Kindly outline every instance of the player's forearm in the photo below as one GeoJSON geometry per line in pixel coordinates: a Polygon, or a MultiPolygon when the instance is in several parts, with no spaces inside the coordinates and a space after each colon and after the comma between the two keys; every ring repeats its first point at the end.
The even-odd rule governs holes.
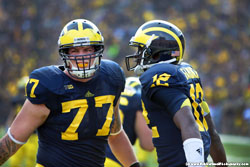
{"type": "Polygon", "coordinates": [[[210,154],[213,160],[213,162],[217,163],[218,162],[225,162],[223,163],[227,162],[225,151],[220,139],[219,136],[213,135],[215,136],[211,137],[211,141],[210,154]]]}
{"type": "Polygon", "coordinates": [[[0,140],[0,165],[1,165],[11,157],[11,156],[22,146],[15,143],[11,140],[7,134],[0,140]]]}
{"type": "Polygon", "coordinates": [[[152,140],[152,132],[151,130],[146,123],[145,119],[142,114],[142,111],[137,111],[136,113],[135,130],[137,136],[138,136],[141,148],[143,148],[143,149],[148,151],[152,151],[154,150],[154,146],[152,140]]]}
{"type": "Polygon", "coordinates": [[[206,120],[208,125],[208,129],[211,139],[210,154],[213,160],[213,162],[227,162],[225,151],[219,135],[216,130],[212,119],[210,114],[207,114],[205,117],[206,120]]]}
{"type": "Polygon", "coordinates": [[[113,153],[116,157],[123,165],[123,166],[128,167],[133,164],[133,163],[137,161],[137,160],[133,151],[132,146],[127,136],[123,130],[120,133],[114,136],[110,136],[109,139],[109,144],[111,148],[113,153]]]}

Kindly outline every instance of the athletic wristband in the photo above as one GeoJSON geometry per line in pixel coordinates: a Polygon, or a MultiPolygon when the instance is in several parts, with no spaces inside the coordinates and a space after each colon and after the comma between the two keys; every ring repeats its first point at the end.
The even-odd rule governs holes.
{"type": "Polygon", "coordinates": [[[204,152],[203,141],[201,139],[195,138],[190,138],[186,140],[183,143],[185,155],[187,162],[187,166],[190,167],[202,167],[205,165],[198,165],[196,166],[188,163],[197,163],[204,162],[204,152]]]}
{"type": "Polygon", "coordinates": [[[12,135],[10,131],[10,129],[9,127],[7,133],[10,139],[15,143],[21,145],[25,144],[27,142],[22,142],[15,139],[12,135]]]}
{"type": "Polygon", "coordinates": [[[132,167],[140,167],[140,163],[138,162],[136,162],[131,165],[129,166],[132,167]]]}

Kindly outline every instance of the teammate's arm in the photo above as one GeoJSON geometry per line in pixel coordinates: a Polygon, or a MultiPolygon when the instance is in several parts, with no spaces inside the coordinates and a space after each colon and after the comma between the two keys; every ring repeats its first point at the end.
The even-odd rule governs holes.
{"type": "Polygon", "coordinates": [[[42,125],[48,116],[50,111],[44,104],[33,104],[27,99],[24,104],[21,110],[13,122],[8,132],[0,141],[0,165],[1,165],[17,151],[28,139],[33,132],[41,125],[42,125]]]}
{"type": "Polygon", "coordinates": [[[205,114],[205,118],[208,125],[208,131],[211,138],[210,153],[210,155],[215,163],[220,162],[226,163],[227,161],[225,151],[219,135],[217,132],[211,116],[210,113],[209,107],[206,101],[203,101],[202,104],[201,104],[205,114]]]}
{"type": "Polygon", "coordinates": [[[114,108],[114,115],[115,119],[112,127],[111,128],[111,134],[108,139],[108,142],[111,149],[113,153],[116,157],[123,165],[123,166],[128,167],[132,166],[133,164],[137,162],[137,160],[133,151],[132,146],[126,134],[122,128],[122,126],[119,114],[119,100],[114,108]]]}
{"type": "Polygon", "coordinates": [[[135,131],[137,136],[139,140],[140,145],[143,149],[148,151],[152,151],[154,150],[154,146],[152,142],[152,132],[147,125],[145,119],[142,114],[142,111],[138,110],[140,111],[136,111],[135,127],[135,131]]]}

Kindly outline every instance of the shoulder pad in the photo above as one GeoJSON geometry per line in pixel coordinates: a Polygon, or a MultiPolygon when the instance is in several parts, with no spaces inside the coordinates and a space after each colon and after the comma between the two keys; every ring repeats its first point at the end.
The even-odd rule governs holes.
{"type": "Polygon", "coordinates": [[[121,85],[125,85],[125,76],[124,72],[120,66],[115,62],[110,60],[103,60],[101,61],[100,72],[102,76],[103,74],[105,78],[106,77],[110,79],[115,84],[121,85]]]}
{"type": "Polygon", "coordinates": [[[144,88],[147,87],[149,90],[149,88],[161,86],[170,87],[180,86],[180,85],[185,83],[186,81],[186,79],[183,74],[181,74],[178,70],[179,66],[178,65],[174,65],[165,63],[163,64],[158,64],[152,67],[145,72],[143,74],[140,78],[141,83],[144,88]]]}
{"type": "Polygon", "coordinates": [[[47,96],[48,97],[51,92],[55,92],[58,94],[62,93],[61,91],[65,90],[64,89],[60,89],[62,86],[63,82],[62,71],[56,67],[54,66],[46,66],[48,67],[44,67],[34,70],[30,75],[29,80],[26,86],[26,90],[27,96],[29,99],[31,101],[35,103],[43,103],[47,96]]]}

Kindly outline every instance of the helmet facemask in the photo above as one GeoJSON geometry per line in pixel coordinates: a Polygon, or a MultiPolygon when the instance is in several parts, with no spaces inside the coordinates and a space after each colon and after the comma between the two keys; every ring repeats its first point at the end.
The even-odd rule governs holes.
{"type": "MultiPolygon", "coordinates": [[[[137,52],[135,54],[126,56],[125,59],[128,72],[129,71],[135,70],[139,68],[140,71],[148,68],[152,66],[151,65],[147,65],[147,63],[150,59],[151,55],[152,56],[150,48],[151,43],[154,37],[154,33],[148,41],[147,41],[146,45],[144,44],[133,42],[130,42],[129,46],[137,47],[137,52]]],[[[131,39],[131,41],[133,40],[133,36],[131,39]]]]}
{"type": "Polygon", "coordinates": [[[101,60],[101,58],[103,54],[103,48],[99,46],[95,48],[101,48],[93,53],[81,55],[71,55],[66,52],[68,52],[67,50],[69,49],[62,49],[60,52],[61,57],[64,62],[64,65],[70,75],[75,78],[80,79],[85,79],[93,77],[95,73],[99,68],[101,60]],[[72,63],[73,60],[76,63],[72,63]]]}
{"type": "MultiPolygon", "coordinates": [[[[126,56],[125,59],[127,70],[130,71],[134,70],[136,66],[140,65],[142,61],[142,54],[146,54],[142,52],[145,52],[145,48],[140,46],[138,46],[137,49],[136,53],[135,53],[131,55],[126,56]]],[[[135,44],[134,47],[136,47],[135,44]]]]}

